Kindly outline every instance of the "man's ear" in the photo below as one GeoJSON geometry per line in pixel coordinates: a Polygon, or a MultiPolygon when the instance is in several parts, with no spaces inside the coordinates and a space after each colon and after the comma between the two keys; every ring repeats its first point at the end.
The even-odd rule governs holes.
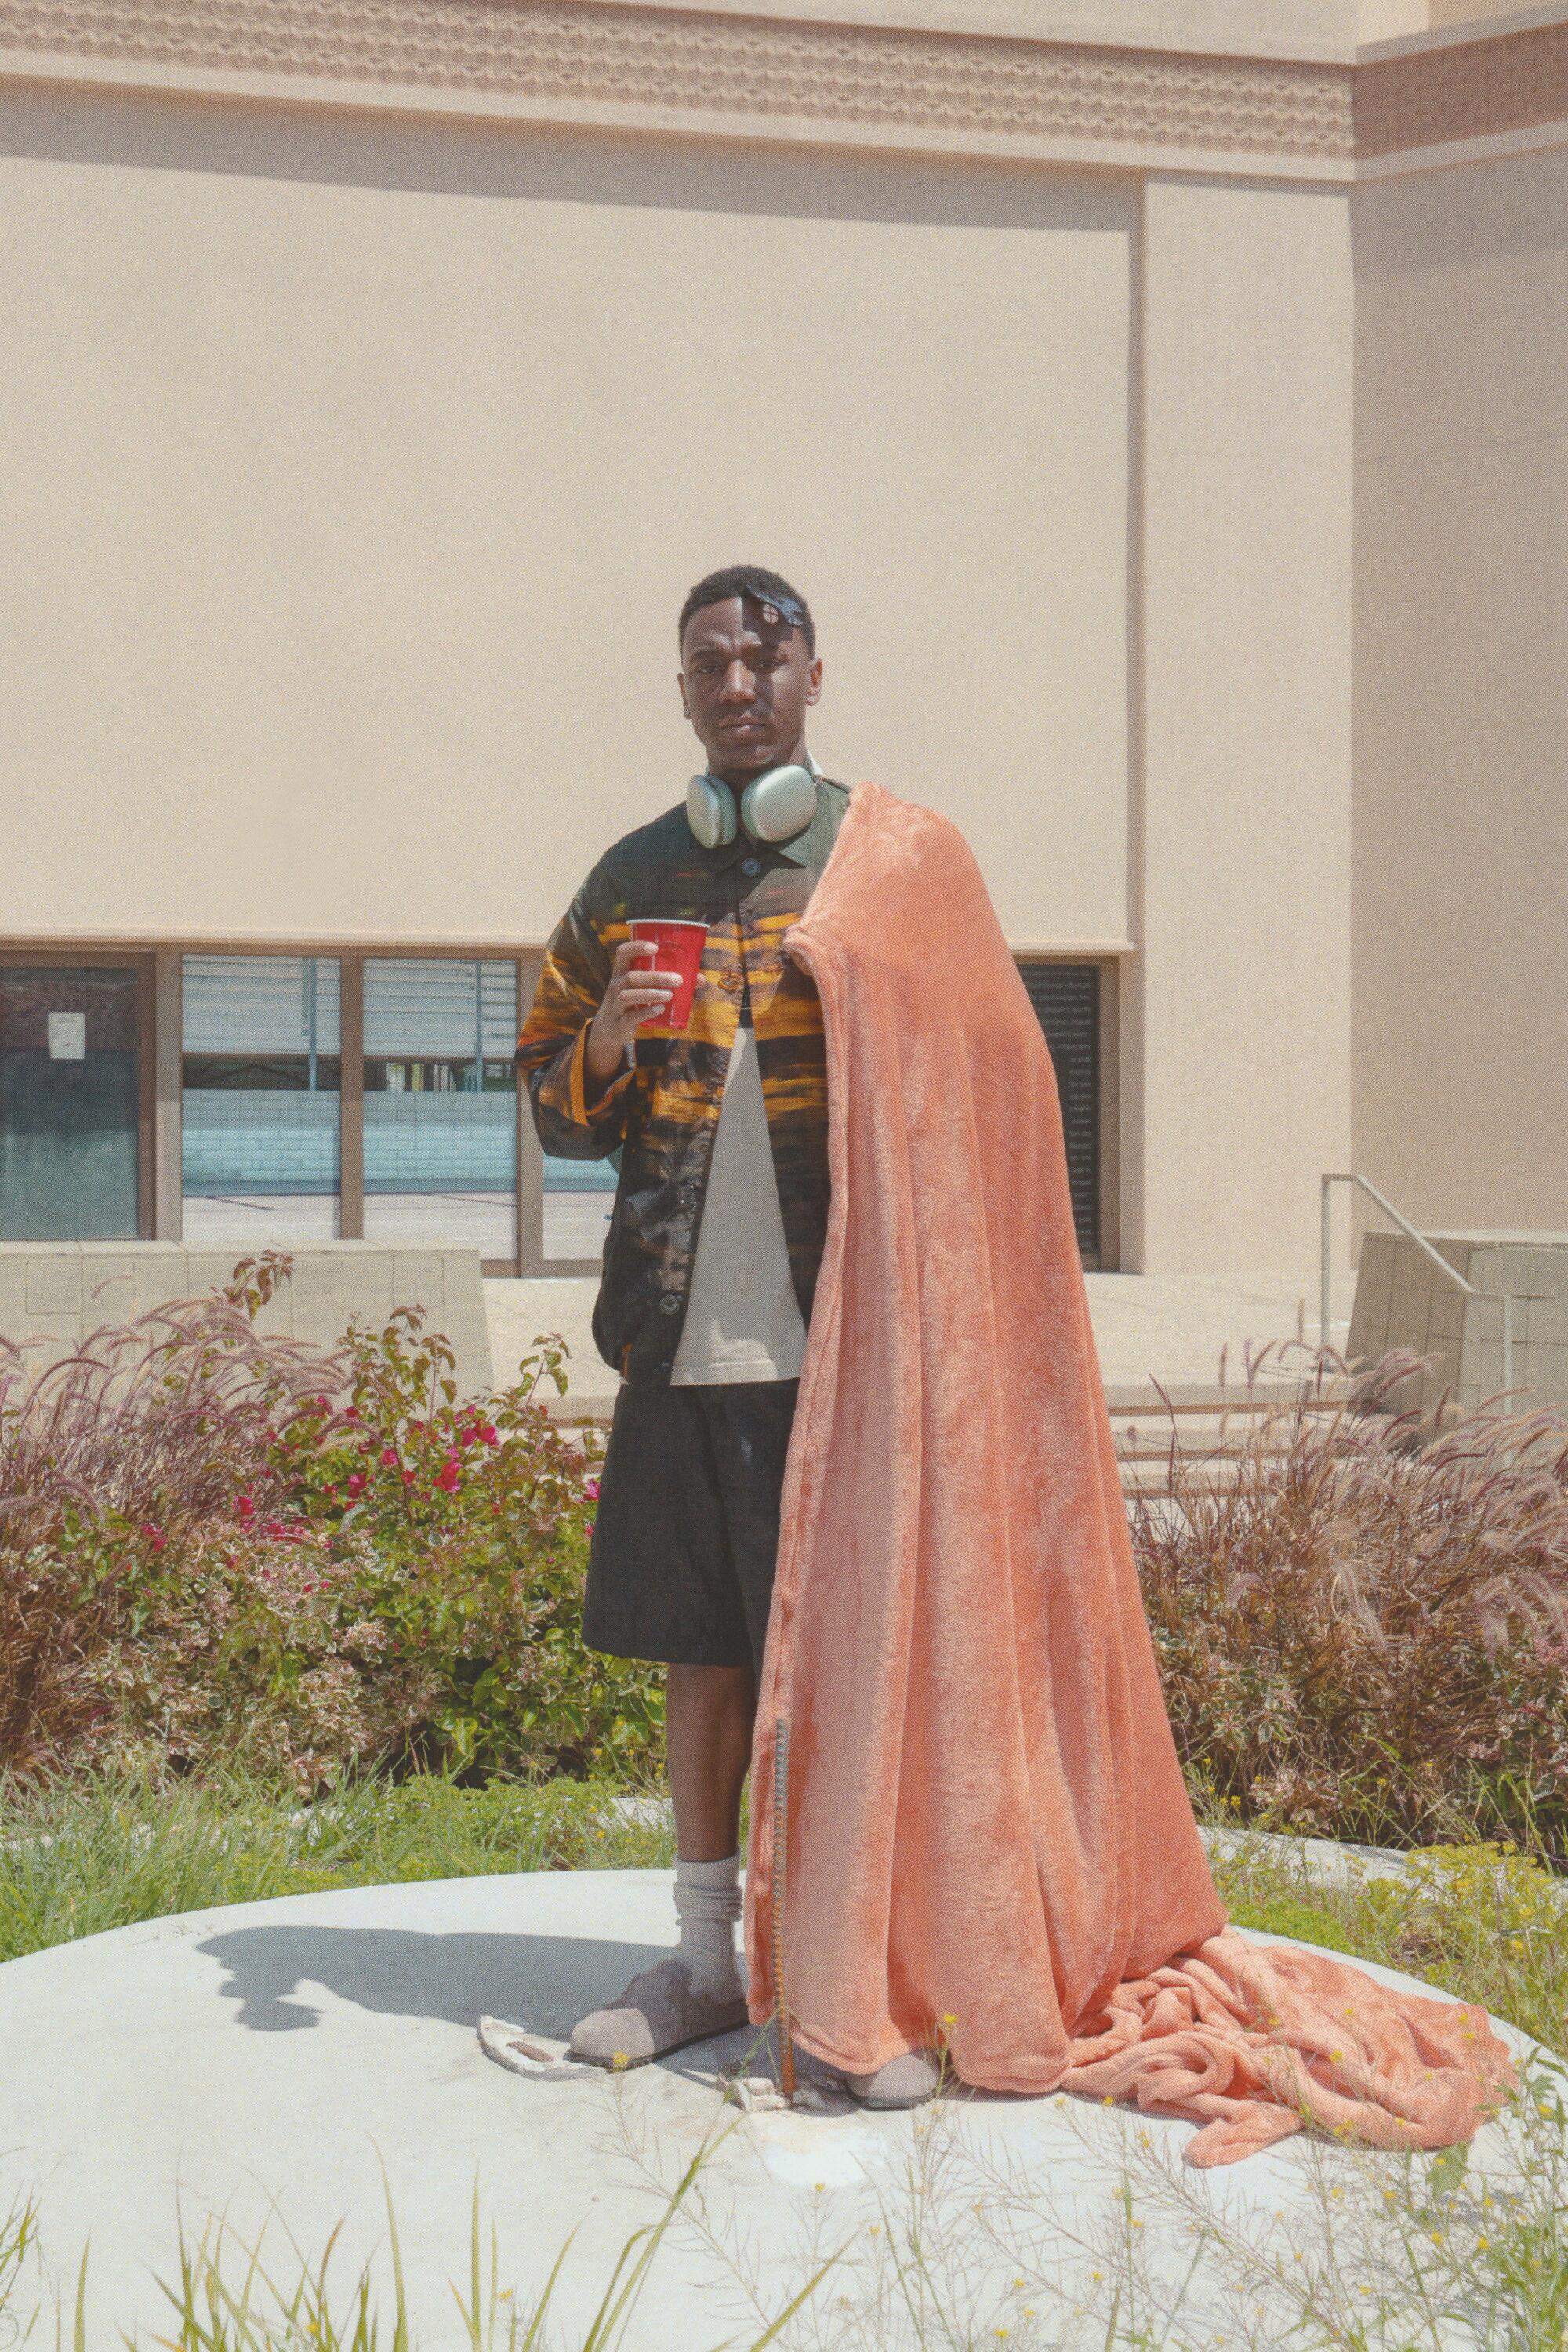
{"type": "Polygon", "coordinates": [[[683,671],[678,671],[677,683],[681,703],[683,716],[687,721],[690,722],[691,713],[686,689],[683,671]]]}
{"type": "Polygon", "coordinates": [[[821,657],[815,657],[808,667],[808,687],[805,699],[808,705],[816,705],[820,698],[823,672],[823,663],[821,657]]]}

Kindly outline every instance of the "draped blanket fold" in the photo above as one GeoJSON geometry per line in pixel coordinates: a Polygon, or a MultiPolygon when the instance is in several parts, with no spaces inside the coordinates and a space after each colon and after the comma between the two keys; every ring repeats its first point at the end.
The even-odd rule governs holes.
{"type": "Polygon", "coordinates": [[[1509,2055],[1478,2010],[1390,1991],[1359,1970],[1314,1954],[1252,1946],[1227,1927],[1182,1780],[1142,1610],[1078,1254],[1052,1061],[971,852],[947,821],[868,783],[855,791],[829,864],[787,946],[820,991],[827,1045],[832,1205],[790,1451],[755,1752],[746,1923],[753,2020],[773,2013],[774,1724],[789,1724],[784,1978],[796,2041],[828,2063],[859,2073],[938,2037],[964,2083],[1014,2094],[1077,2090],[1199,2120],[1188,2160],[1223,2163],[1311,2122],[1381,2145],[1439,2146],[1467,2137],[1511,2080],[1509,2055]]]}

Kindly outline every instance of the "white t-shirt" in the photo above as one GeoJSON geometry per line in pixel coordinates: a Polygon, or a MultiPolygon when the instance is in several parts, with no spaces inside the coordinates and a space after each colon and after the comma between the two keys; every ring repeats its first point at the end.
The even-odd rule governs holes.
{"type": "Polygon", "coordinates": [[[738,1026],[725,1080],[694,1262],[687,1312],[670,1376],[672,1385],[699,1385],[787,1380],[798,1377],[805,1358],[805,1330],[794,1287],[774,1171],[752,1027],[738,1026]]]}

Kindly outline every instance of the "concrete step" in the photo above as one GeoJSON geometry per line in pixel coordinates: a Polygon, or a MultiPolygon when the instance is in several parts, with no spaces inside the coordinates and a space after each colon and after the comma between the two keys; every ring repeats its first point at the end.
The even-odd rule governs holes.
{"type": "MultiPolygon", "coordinates": [[[[1107,1400],[1124,1495],[1148,1501],[1170,1496],[1173,1450],[1181,1467],[1184,1491],[1224,1493],[1236,1486],[1244,1459],[1283,1459],[1292,1441],[1298,1399],[1294,1389],[1241,1391],[1208,1388],[1168,1389],[1169,1404],[1147,1385],[1109,1391],[1107,1400]]],[[[611,1399],[552,1400],[552,1417],[580,1441],[591,1428],[602,1439],[610,1417],[611,1399]]],[[[1310,1397],[1301,1401],[1310,1415],[1328,1414],[1339,1409],[1336,1400],[1310,1397]]]]}

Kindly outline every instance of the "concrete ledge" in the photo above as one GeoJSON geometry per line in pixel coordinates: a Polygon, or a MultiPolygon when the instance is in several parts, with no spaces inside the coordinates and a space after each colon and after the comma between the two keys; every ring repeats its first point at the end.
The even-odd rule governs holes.
{"type": "MultiPolygon", "coordinates": [[[[89,2238],[88,2340],[97,2347],[166,2315],[153,2276],[176,2270],[176,2199],[193,2243],[216,2212],[243,2238],[271,2224],[271,2267],[287,2272],[286,2228],[310,2258],[342,2220],[339,2286],[369,2262],[385,2295],[387,2252],[383,2173],[395,2207],[418,2341],[442,2352],[463,2344],[447,2281],[466,2279],[472,2196],[499,2233],[502,2278],[525,2309],[567,2238],[552,2340],[582,2341],[626,2238],[658,2217],[649,2177],[670,2184],[705,2146],[704,2231],[672,2230],[625,2341],[626,2352],[689,2352],[693,2343],[753,2342],[762,2324],[743,2289],[754,2284],[771,2318],[834,2248],[847,2249],[830,2286],[849,2306],[843,2341],[891,2345],[899,2284],[887,2252],[886,2221],[939,2223],[948,2276],[975,2290],[975,2323],[963,2340],[1046,2341],[1025,2319],[994,2169],[1026,2183],[1042,2249],[1086,2303],[1101,2225],[1121,2214],[1123,2171],[1140,2147],[1176,2165],[1192,2126],[1062,2096],[952,2098],[916,2114],[739,2112],[721,2104],[718,2071],[770,2072],[767,2041],[742,2032],[624,2076],[529,2082],[504,2072],[481,2053],[474,2028],[486,2012],[557,2039],[673,1944],[672,1873],[543,1873],[325,1892],[152,1921],[35,1954],[0,1967],[0,2038],[8,2058],[0,2200],[38,2195],[46,2274],[68,2302],[89,2238]],[[910,2203],[910,2180],[930,2179],[935,2205],[910,2203]]],[[[1265,2244],[1275,2223],[1311,2228],[1322,2148],[1294,2139],[1237,2168],[1222,2182],[1227,2225],[1265,2244]]],[[[1193,2256],[1185,2218],[1163,2203],[1140,2202],[1153,2263],[1180,2280],[1193,2256]]],[[[1228,2327],[1218,2281],[1203,2273],[1182,2308],[1187,2340],[1213,2344],[1228,2327]]],[[[1486,2126],[1471,2147],[1472,2179],[1509,2163],[1510,2124],[1486,2126]]],[[[1345,2168],[1345,2205],[1381,2208],[1380,2171],[1345,2168]]],[[[1375,1980],[1445,1999],[1397,1972],[1362,1963],[1375,1980]]],[[[1533,2045],[1501,2029],[1521,2057],[1533,2045]]]]}
{"type": "Polygon", "coordinates": [[[1568,1403],[1568,1234],[1476,1230],[1427,1236],[1433,1247],[1477,1295],[1466,1297],[1408,1236],[1396,1233],[1369,1232],[1363,1242],[1347,1355],[1368,1364],[1393,1349],[1408,1349],[1434,1360],[1425,1377],[1402,1383],[1389,1397],[1390,1410],[1433,1412],[1446,1391],[1462,1411],[1473,1409],[1503,1389],[1502,1302],[1505,1293],[1513,1298],[1512,1412],[1568,1403]]]}
{"type": "MultiPolygon", "coordinates": [[[[25,1347],[39,1369],[74,1351],[95,1331],[219,1289],[231,1280],[239,1253],[161,1242],[0,1243],[0,1337],[25,1347]]],[[[479,1255],[475,1249],[405,1249],[356,1240],[300,1246],[292,1251],[293,1275],[258,1317],[258,1328],[329,1348],[339,1343],[353,1318],[379,1328],[396,1307],[419,1307],[457,1351],[456,1375],[461,1393],[488,1392],[492,1383],[491,1357],[479,1255]]]]}

